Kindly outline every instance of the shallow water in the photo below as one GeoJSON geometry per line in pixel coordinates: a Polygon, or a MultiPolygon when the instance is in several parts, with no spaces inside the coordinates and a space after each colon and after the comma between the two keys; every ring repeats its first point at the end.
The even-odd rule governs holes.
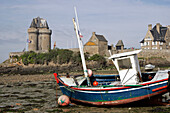
{"type": "Polygon", "coordinates": [[[28,113],[37,112],[35,113],[50,112],[76,112],[76,113],[81,112],[79,113],[85,112],[89,113],[89,112],[93,113],[112,112],[127,113],[131,112],[134,113],[143,112],[147,113],[152,112],[170,112],[170,110],[169,106],[157,106],[137,107],[129,107],[131,106],[125,107],[96,107],[71,104],[69,105],[71,106],[63,107],[59,107],[57,104],[56,97],[57,99],[62,94],[58,86],[58,84],[56,88],[56,83],[55,81],[51,81],[35,82],[27,81],[29,82],[22,82],[7,84],[1,84],[0,87],[0,112],[24,112],[28,113]],[[57,93],[57,97],[56,96],[57,93]]]}

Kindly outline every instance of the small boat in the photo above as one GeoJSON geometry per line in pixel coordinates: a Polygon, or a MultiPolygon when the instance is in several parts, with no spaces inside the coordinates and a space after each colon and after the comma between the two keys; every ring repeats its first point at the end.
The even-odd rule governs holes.
{"type": "MultiPolygon", "coordinates": [[[[79,45],[79,46],[82,62],[84,74],[83,76],[72,77],[68,77],[59,75],[56,73],[54,73],[55,78],[63,94],[69,97],[70,101],[73,102],[81,103],[100,106],[106,106],[111,105],[111,106],[127,104],[129,103],[136,102],[141,101],[139,100],[149,99],[153,97],[167,93],[170,85],[169,84],[169,74],[170,70],[160,70],[156,72],[145,73],[141,73],[137,55],[142,50],[137,50],[129,52],[122,53],[116,54],[110,56],[109,59],[112,60],[118,71],[119,75],[90,75],[88,72],[85,62],[81,39],[79,35],[79,29],[78,22],[76,22],[74,18],[73,20],[74,26],[76,33],[79,45]]],[[[77,18],[77,13],[76,16],[77,18]]]]}
{"type": "Polygon", "coordinates": [[[155,67],[155,65],[149,64],[147,65],[145,65],[145,70],[148,71],[152,71],[155,67]]]}

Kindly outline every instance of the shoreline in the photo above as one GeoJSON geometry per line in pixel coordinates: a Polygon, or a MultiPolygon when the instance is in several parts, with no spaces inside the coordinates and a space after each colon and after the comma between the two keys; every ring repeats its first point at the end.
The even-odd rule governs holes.
{"type": "MultiPolygon", "coordinates": [[[[44,74],[46,73],[42,74],[27,74],[23,75],[17,74],[11,75],[5,74],[0,76],[0,85],[9,84],[17,83],[22,82],[28,82],[32,81],[30,82],[43,81],[55,81],[55,77],[54,77],[53,73],[44,74]]],[[[93,73],[96,74],[118,74],[113,71],[97,71],[93,73]]],[[[70,72],[69,74],[72,76],[77,75],[83,75],[83,72],[70,72]]],[[[59,75],[66,75],[66,73],[59,73],[59,75]]]]}
{"type": "Polygon", "coordinates": [[[16,75],[4,76],[0,76],[0,85],[9,84],[17,83],[24,82],[29,82],[32,81],[30,82],[45,81],[52,81],[56,79],[54,78],[53,74],[43,74],[39,75],[41,74],[37,74],[35,75],[16,75]]]}

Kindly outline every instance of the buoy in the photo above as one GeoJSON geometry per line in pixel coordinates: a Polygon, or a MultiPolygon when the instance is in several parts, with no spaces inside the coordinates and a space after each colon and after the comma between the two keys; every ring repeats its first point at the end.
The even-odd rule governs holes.
{"type": "Polygon", "coordinates": [[[58,104],[61,106],[67,106],[70,102],[69,97],[65,95],[61,95],[58,99],[58,104]]]}
{"type": "Polygon", "coordinates": [[[148,79],[151,80],[152,78],[151,74],[150,76],[149,74],[148,79]]]}
{"type": "Polygon", "coordinates": [[[88,69],[88,74],[90,78],[92,75],[92,70],[90,69],[88,69]]]}
{"type": "Polygon", "coordinates": [[[95,80],[93,83],[93,86],[97,86],[98,84],[97,80],[96,82],[95,80]]]}

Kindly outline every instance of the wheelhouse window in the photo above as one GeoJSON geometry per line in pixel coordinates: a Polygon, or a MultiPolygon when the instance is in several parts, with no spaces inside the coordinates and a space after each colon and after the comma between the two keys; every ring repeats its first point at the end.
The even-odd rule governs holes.
{"type": "Polygon", "coordinates": [[[132,68],[132,64],[131,63],[130,58],[128,58],[119,60],[118,61],[119,68],[120,70],[125,69],[131,69],[132,68]]]}

